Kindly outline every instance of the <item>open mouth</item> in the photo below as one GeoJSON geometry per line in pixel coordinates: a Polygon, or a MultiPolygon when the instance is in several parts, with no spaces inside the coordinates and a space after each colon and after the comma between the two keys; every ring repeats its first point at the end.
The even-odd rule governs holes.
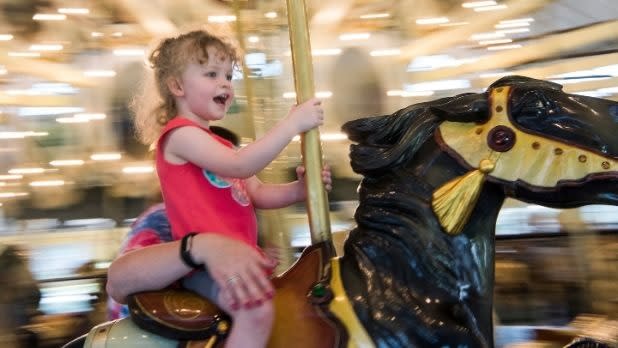
{"type": "Polygon", "coordinates": [[[229,98],[229,94],[225,93],[226,94],[222,94],[215,97],[213,99],[216,103],[221,105],[225,105],[227,101],[229,98]]]}

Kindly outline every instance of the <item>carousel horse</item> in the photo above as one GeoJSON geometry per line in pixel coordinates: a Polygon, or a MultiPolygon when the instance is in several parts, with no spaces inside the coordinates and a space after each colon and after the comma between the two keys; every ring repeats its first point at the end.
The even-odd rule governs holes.
{"type": "MultiPolygon", "coordinates": [[[[390,115],[364,118],[348,122],[342,128],[353,142],[350,155],[352,168],[363,176],[359,189],[359,205],[355,214],[356,226],[345,241],[343,257],[335,257],[330,240],[309,246],[298,261],[284,274],[274,279],[276,319],[269,347],[493,347],[492,304],[494,277],[495,225],[501,206],[507,197],[548,207],[569,208],[590,204],[618,204],[618,102],[564,93],[559,84],[518,76],[509,76],[496,81],[483,93],[468,93],[412,105],[390,115]]],[[[213,347],[221,344],[231,323],[224,313],[195,295],[182,299],[172,292],[149,292],[133,295],[130,305],[134,324],[164,336],[182,340],[204,340],[213,347]]],[[[603,347],[602,343],[586,343],[586,347],[603,347]]]]}

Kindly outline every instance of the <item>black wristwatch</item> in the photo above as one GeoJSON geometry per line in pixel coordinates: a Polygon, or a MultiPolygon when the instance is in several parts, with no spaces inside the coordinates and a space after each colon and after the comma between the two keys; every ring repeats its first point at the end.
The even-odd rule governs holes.
{"type": "Polygon", "coordinates": [[[198,233],[193,232],[186,235],[181,239],[180,254],[181,259],[183,263],[192,268],[197,269],[204,269],[204,264],[198,264],[193,258],[191,254],[191,250],[193,238],[198,233]]]}

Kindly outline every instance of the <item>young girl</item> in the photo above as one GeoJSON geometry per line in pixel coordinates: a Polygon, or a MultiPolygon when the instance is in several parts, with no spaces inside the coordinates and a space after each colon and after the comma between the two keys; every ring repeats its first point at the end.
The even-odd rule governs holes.
{"type": "MultiPolygon", "coordinates": [[[[244,245],[257,249],[257,228],[254,208],[280,208],[305,199],[304,168],[297,168],[298,180],[289,184],[269,185],[261,182],[254,176],[267,166],[298,133],[307,131],[323,123],[323,111],[320,100],[312,99],[297,106],[262,138],[240,149],[234,148],[231,143],[211,132],[209,128],[210,122],[223,119],[233,100],[232,72],[239,60],[234,47],[222,39],[200,29],[162,41],[149,57],[162,102],[154,113],[136,112],[136,127],[143,141],[152,143],[157,133],[156,164],[174,240],[180,240],[180,258],[188,270],[195,269],[183,279],[183,285],[209,298],[230,314],[233,319],[233,326],[226,342],[227,347],[261,347],[267,344],[274,316],[272,300],[274,290],[268,278],[277,262],[261,253],[249,253],[244,245]],[[212,237],[213,233],[227,238],[224,243],[212,237]],[[215,258],[229,260],[225,265],[215,258]],[[215,245],[226,245],[223,249],[215,249],[215,245]],[[222,250],[228,254],[222,257],[222,250]]],[[[330,171],[326,167],[322,174],[327,190],[331,185],[330,171]]]]}

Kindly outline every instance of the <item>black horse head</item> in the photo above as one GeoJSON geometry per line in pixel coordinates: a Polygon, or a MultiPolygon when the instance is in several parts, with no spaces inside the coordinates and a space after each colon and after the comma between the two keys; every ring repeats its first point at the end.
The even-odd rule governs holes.
{"type": "Polygon", "coordinates": [[[358,226],[350,233],[341,262],[342,277],[347,293],[362,324],[377,345],[387,347],[492,347],[492,309],[495,222],[504,199],[510,197],[551,207],[573,207],[588,204],[618,204],[618,104],[612,101],[563,93],[559,84],[517,76],[503,78],[492,84],[485,93],[459,95],[412,105],[387,116],[364,118],[346,123],[342,128],[356,144],[351,146],[351,163],[354,170],[364,176],[359,192],[360,204],[355,216],[358,226]]]}
{"type": "MultiPolygon", "coordinates": [[[[617,204],[618,195],[608,185],[615,185],[618,161],[618,105],[615,101],[564,93],[559,84],[518,76],[501,78],[491,85],[486,93],[479,95],[480,99],[487,100],[485,113],[475,121],[481,124],[470,127],[476,133],[461,138],[458,142],[465,142],[469,153],[471,143],[476,143],[476,150],[482,151],[483,145],[500,154],[495,173],[489,173],[487,180],[501,184],[508,196],[533,203],[562,208],[573,207],[589,204],[617,204]],[[499,116],[499,108],[504,115],[504,121],[491,120],[499,116]],[[498,175],[500,167],[509,174],[498,175]],[[501,93],[503,101],[499,100],[501,93]]],[[[443,129],[440,135],[446,144],[442,146],[463,164],[477,158],[453,148],[443,129]]],[[[448,107],[439,109],[455,122],[461,122],[456,112],[449,113],[448,107]]],[[[474,168],[477,163],[466,163],[474,168]]],[[[467,117],[465,110],[460,115],[467,117]]],[[[459,140],[449,139],[454,144],[459,140]]]]}

